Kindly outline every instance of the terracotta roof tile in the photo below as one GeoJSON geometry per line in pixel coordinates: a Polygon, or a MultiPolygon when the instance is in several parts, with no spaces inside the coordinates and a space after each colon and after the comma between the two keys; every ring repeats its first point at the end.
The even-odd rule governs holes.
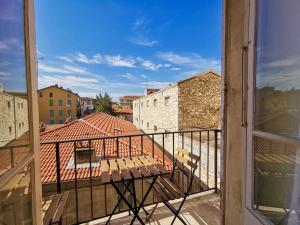
{"type": "MultiPolygon", "coordinates": [[[[41,133],[41,167],[42,183],[56,182],[56,169],[55,148],[55,144],[44,144],[47,142],[72,140],[81,139],[85,139],[125,135],[142,134],[132,123],[104,113],[98,113],[96,114],[92,114],[82,119],[77,120],[52,130],[41,133]]],[[[61,180],[64,181],[76,179],[74,169],[68,167],[68,165],[73,156],[74,150],[74,145],[73,141],[68,143],[60,143],[61,180]]],[[[117,138],[109,138],[104,141],[103,140],[91,140],[91,147],[95,149],[95,154],[104,158],[104,148],[105,150],[105,157],[109,157],[112,158],[117,157],[117,138]]],[[[131,156],[141,154],[141,149],[143,144],[144,154],[152,154],[152,140],[145,136],[142,144],[140,136],[131,138],[131,156]]],[[[129,137],[125,138],[118,138],[119,157],[129,156],[130,147],[129,142],[129,137]]],[[[78,179],[89,178],[90,173],[89,168],[78,168],[77,171],[78,179]]],[[[158,146],[154,146],[154,156],[158,161],[162,162],[162,153],[158,146]]],[[[98,177],[102,175],[99,167],[92,167],[92,177],[98,177]]],[[[171,170],[172,163],[165,155],[165,165],[171,170]]],[[[88,141],[76,141],[84,146],[88,146],[88,141]]]]}
{"type": "Polygon", "coordinates": [[[133,110],[129,107],[127,106],[123,106],[113,105],[113,108],[117,113],[122,114],[133,114],[133,110]]]}

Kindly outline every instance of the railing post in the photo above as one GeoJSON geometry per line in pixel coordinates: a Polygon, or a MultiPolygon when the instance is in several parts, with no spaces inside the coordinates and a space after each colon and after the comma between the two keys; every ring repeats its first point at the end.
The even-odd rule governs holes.
{"type": "Polygon", "coordinates": [[[57,192],[60,193],[61,193],[61,182],[60,167],[60,157],[59,148],[59,144],[58,142],[54,145],[56,146],[55,151],[56,149],[56,168],[57,184],[57,192]]]}
{"type": "Polygon", "coordinates": [[[152,156],[154,159],[154,134],[152,134],[152,156]]]}
{"type": "Polygon", "coordinates": [[[217,169],[218,165],[218,145],[217,147],[218,143],[217,144],[218,140],[218,132],[219,131],[215,130],[215,165],[214,163],[215,169],[214,168],[215,172],[214,176],[215,174],[214,180],[215,178],[215,192],[219,191],[218,190],[218,167],[217,169]]]}
{"type": "Polygon", "coordinates": [[[163,166],[165,166],[165,134],[162,134],[162,139],[163,137],[162,141],[163,139],[163,166]]]}
{"type": "Polygon", "coordinates": [[[141,150],[143,152],[141,152],[143,156],[144,151],[143,146],[143,135],[141,135],[141,150]]]}
{"type": "Polygon", "coordinates": [[[129,155],[131,160],[132,152],[131,153],[132,150],[131,137],[130,135],[129,138],[129,155]]]}
{"type": "Polygon", "coordinates": [[[118,159],[119,157],[119,140],[117,136],[116,141],[117,155],[118,159]]]}
{"type": "Polygon", "coordinates": [[[93,191],[92,176],[92,155],[91,140],[88,141],[89,145],[89,165],[90,169],[89,167],[90,177],[90,193],[91,209],[91,213],[92,219],[94,219],[93,212],[93,191]]]}

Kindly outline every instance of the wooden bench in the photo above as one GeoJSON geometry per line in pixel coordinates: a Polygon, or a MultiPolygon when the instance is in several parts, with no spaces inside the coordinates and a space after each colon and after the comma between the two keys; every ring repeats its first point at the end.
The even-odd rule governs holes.
{"type": "Polygon", "coordinates": [[[62,216],[62,214],[68,199],[69,191],[68,191],[63,192],[63,193],[50,196],[44,199],[43,200],[42,206],[43,222],[44,225],[57,224],[59,224],[62,216]]]}

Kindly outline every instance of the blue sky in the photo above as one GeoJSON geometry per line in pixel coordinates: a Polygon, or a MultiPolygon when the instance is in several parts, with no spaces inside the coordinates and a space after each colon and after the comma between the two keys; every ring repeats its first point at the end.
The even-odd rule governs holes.
{"type": "Polygon", "coordinates": [[[99,93],[107,92],[115,99],[123,95],[134,94],[142,94],[147,85],[151,88],[160,88],[201,71],[212,70],[220,71],[221,51],[221,0],[208,1],[200,0],[116,0],[35,0],[36,20],[37,46],[39,58],[39,88],[57,83],[78,93],[82,96],[88,96],[93,97],[99,93]]]}

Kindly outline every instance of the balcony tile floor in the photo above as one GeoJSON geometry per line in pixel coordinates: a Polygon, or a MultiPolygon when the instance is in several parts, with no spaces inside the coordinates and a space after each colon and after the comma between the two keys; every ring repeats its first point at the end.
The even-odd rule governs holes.
{"type": "MultiPolygon", "coordinates": [[[[181,216],[186,220],[187,224],[194,225],[221,225],[220,216],[220,198],[219,194],[212,193],[210,194],[202,195],[200,194],[192,196],[186,201],[181,212],[181,216]]],[[[154,225],[170,225],[173,218],[173,214],[165,206],[161,205],[156,210],[151,221],[147,224],[154,225]]],[[[126,225],[131,223],[132,216],[128,216],[128,213],[124,214],[119,214],[113,217],[110,224],[113,225],[126,225]]],[[[86,224],[87,225],[104,225],[106,220],[107,219],[101,219],[103,220],[93,221],[86,224]]],[[[172,206],[178,207],[180,202],[174,202],[172,206]]],[[[174,224],[178,225],[183,224],[177,219],[174,224]]],[[[140,217],[145,218],[145,214],[143,212],[140,217]]],[[[137,219],[134,224],[140,224],[137,219]]]]}

